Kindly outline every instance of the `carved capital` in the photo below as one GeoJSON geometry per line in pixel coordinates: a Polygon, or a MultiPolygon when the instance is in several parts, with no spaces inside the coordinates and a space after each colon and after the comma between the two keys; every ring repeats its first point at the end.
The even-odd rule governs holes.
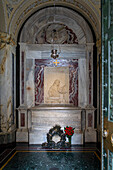
{"type": "Polygon", "coordinates": [[[15,43],[10,34],[4,33],[5,32],[0,32],[0,49],[4,48],[6,45],[15,45],[15,43]]]}

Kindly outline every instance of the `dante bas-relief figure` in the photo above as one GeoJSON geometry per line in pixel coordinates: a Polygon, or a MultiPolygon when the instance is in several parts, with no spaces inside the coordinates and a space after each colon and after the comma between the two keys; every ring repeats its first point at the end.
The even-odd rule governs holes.
{"type": "Polygon", "coordinates": [[[63,85],[61,88],[60,84],[60,80],[56,79],[53,83],[51,87],[49,88],[48,93],[49,99],[48,97],[48,102],[51,103],[67,103],[65,94],[67,93],[66,86],[67,85],[63,85]]]}
{"type": "Polygon", "coordinates": [[[45,67],[44,70],[44,103],[47,104],[69,104],[69,67],[45,67]]]}

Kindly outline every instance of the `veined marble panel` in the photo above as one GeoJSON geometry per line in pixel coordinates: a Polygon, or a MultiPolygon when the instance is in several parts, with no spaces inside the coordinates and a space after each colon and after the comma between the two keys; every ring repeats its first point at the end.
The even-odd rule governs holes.
{"type": "Polygon", "coordinates": [[[44,103],[44,68],[42,67],[36,67],[35,65],[35,76],[34,74],[35,78],[35,105],[38,105],[40,103],[44,103]]]}
{"type": "Polygon", "coordinates": [[[43,110],[45,111],[41,110],[43,111],[37,110],[39,111],[32,111],[32,123],[37,123],[35,124],[37,127],[38,122],[40,127],[41,126],[45,125],[46,122],[47,125],[47,127],[49,123],[51,125],[49,126],[54,126],[54,124],[55,123],[58,123],[59,119],[61,123],[62,121],[62,124],[66,124],[66,126],[71,126],[71,124],[75,125],[76,127],[76,123],[80,125],[76,128],[79,130],[81,130],[81,122],[80,124],[81,118],[81,110],[43,110]],[[55,120],[56,118],[57,120],[56,122],[55,120]],[[49,120],[49,121],[47,120],[48,118],[49,120]],[[53,118],[54,120],[52,120],[53,118]],[[64,120],[65,118],[65,122],[64,120]],[[51,122],[55,122],[53,123],[51,122]]]}
{"type": "Polygon", "coordinates": [[[10,46],[6,46],[6,48],[4,48],[4,49],[0,51],[1,61],[0,61],[2,65],[0,65],[2,70],[0,70],[1,71],[2,71],[0,75],[0,98],[1,102],[0,104],[1,120],[1,128],[2,132],[6,132],[11,130],[10,129],[12,124],[12,59],[11,48],[10,46]],[[2,62],[3,61],[5,62],[2,62]]]}
{"type": "Polygon", "coordinates": [[[69,90],[69,103],[71,103],[77,107],[78,105],[78,91],[81,89],[78,89],[78,68],[79,70],[78,64],[78,60],[72,60],[72,62],[70,62],[69,73],[69,87],[70,85],[69,90]]]}

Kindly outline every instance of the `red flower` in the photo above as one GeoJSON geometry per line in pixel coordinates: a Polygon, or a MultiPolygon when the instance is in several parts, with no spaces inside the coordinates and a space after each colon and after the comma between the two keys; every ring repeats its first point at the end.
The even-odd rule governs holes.
{"type": "Polygon", "coordinates": [[[74,129],[76,129],[71,127],[66,126],[65,128],[64,126],[65,135],[67,135],[67,137],[71,137],[74,133],[74,129]]]}
{"type": "Polygon", "coordinates": [[[67,128],[70,130],[72,130],[72,127],[67,128]]]}

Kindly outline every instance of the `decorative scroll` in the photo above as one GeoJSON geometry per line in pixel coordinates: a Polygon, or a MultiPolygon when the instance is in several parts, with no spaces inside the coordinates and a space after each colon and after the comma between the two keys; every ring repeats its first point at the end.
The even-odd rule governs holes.
{"type": "Polygon", "coordinates": [[[78,106],[78,60],[68,60],[70,59],[66,60],[67,59],[62,60],[58,60],[59,62],[60,63],[56,66],[53,62],[55,60],[42,59],[44,60],[40,59],[36,59],[35,62],[35,105],[37,105],[41,103],[44,103],[44,67],[69,67],[69,103],[74,104],[72,105],[78,106]]]}

